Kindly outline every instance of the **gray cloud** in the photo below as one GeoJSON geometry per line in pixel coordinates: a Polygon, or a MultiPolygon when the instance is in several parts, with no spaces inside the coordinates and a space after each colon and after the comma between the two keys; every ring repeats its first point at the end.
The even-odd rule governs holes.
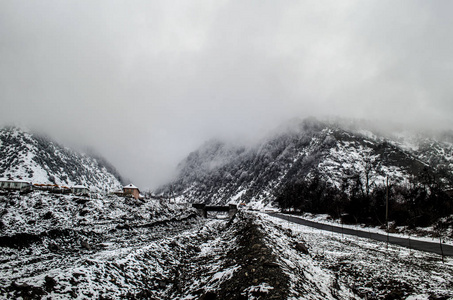
{"type": "Polygon", "coordinates": [[[451,128],[453,124],[452,77],[453,21],[449,15],[453,4],[447,1],[416,1],[406,2],[384,1],[66,1],[11,1],[0,1],[0,119],[2,123],[20,122],[47,132],[63,142],[78,146],[91,145],[106,156],[126,176],[143,187],[154,187],[170,176],[176,163],[205,140],[215,136],[250,139],[261,135],[281,122],[292,117],[335,115],[400,122],[407,125],[434,128],[451,128]]]}

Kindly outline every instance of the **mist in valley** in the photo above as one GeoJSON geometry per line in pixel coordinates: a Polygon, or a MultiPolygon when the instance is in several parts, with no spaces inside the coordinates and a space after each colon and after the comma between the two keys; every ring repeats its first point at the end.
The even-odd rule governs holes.
{"type": "Polygon", "coordinates": [[[206,141],[215,138],[249,143],[260,139],[292,118],[314,117],[323,119],[337,117],[345,119],[370,120],[385,129],[450,130],[453,124],[452,79],[452,20],[449,14],[453,4],[448,2],[340,1],[265,2],[261,1],[200,1],[191,2],[133,1],[75,1],[65,2],[47,1],[31,2],[1,1],[0,6],[0,124],[19,124],[47,134],[66,145],[80,149],[92,147],[118,168],[121,174],[140,186],[154,188],[173,177],[176,165],[206,141]]]}

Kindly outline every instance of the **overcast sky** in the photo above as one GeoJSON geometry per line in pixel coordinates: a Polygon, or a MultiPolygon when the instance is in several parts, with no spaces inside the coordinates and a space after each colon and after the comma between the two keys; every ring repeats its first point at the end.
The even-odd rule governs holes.
{"type": "Polygon", "coordinates": [[[206,140],[216,136],[247,139],[259,136],[288,119],[295,117],[336,115],[348,117],[398,121],[404,124],[449,129],[453,127],[453,1],[321,1],[213,0],[150,1],[38,1],[2,0],[0,4],[0,124],[19,122],[32,128],[42,130],[63,143],[93,147],[115,165],[122,174],[141,187],[155,187],[169,177],[177,163],[206,140]]]}

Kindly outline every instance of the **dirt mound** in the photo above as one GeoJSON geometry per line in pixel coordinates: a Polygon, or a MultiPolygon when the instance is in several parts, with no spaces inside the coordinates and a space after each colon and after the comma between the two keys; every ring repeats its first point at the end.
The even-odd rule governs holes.
{"type": "Polygon", "coordinates": [[[226,261],[230,263],[225,267],[239,266],[230,279],[222,283],[217,291],[210,291],[201,298],[204,299],[286,299],[288,292],[288,285],[289,279],[287,275],[283,273],[272,250],[267,246],[264,240],[265,234],[255,222],[256,216],[251,214],[240,213],[238,217],[240,220],[234,225],[236,230],[237,246],[228,252],[226,256],[226,261]]]}

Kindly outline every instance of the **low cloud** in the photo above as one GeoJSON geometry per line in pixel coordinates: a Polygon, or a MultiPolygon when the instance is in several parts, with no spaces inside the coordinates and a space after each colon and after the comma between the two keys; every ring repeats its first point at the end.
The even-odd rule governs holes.
{"type": "Polygon", "coordinates": [[[293,117],[334,115],[394,122],[425,128],[451,128],[453,121],[452,53],[453,47],[452,18],[448,15],[452,8],[450,2],[338,1],[200,1],[39,1],[35,2],[1,1],[0,6],[0,118],[2,123],[18,122],[43,131],[63,142],[79,148],[89,144],[107,157],[124,175],[142,187],[154,187],[169,178],[178,161],[209,138],[217,137],[253,139],[293,117]]]}

